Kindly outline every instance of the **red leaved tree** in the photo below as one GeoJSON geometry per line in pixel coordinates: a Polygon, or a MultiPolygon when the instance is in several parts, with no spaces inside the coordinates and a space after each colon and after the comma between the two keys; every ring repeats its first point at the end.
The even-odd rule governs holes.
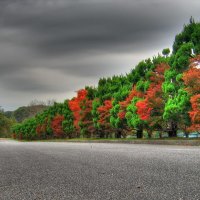
{"type": "Polygon", "coordinates": [[[92,116],[92,112],[91,114],[92,108],[92,100],[89,100],[87,96],[86,95],[85,99],[80,102],[81,113],[80,114],[80,125],[82,134],[87,137],[91,137],[94,134],[95,130],[93,121],[92,116]]]}
{"type": "Polygon", "coordinates": [[[36,128],[36,132],[39,138],[43,137],[41,136],[43,135],[44,137],[47,131],[47,128],[48,118],[46,118],[43,124],[38,124],[36,128]]]}
{"type": "Polygon", "coordinates": [[[53,131],[54,136],[56,137],[60,137],[64,136],[64,132],[62,127],[62,123],[64,119],[64,116],[60,115],[56,115],[52,120],[51,123],[51,127],[53,131]]]}
{"type": "Polygon", "coordinates": [[[164,107],[164,102],[162,88],[162,84],[164,81],[164,72],[169,69],[169,65],[165,64],[167,63],[162,63],[158,65],[157,65],[153,72],[151,74],[151,78],[150,76],[151,83],[145,95],[144,96],[144,100],[137,102],[136,107],[137,105],[138,110],[137,112],[141,119],[144,120],[151,120],[152,122],[155,121],[155,116],[159,116],[161,117],[164,107]],[[152,118],[152,119],[149,118],[153,117],[152,118]]]}
{"type": "Polygon", "coordinates": [[[193,96],[192,96],[190,100],[192,108],[192,109],[189,113],[191,120],[192,124],[190,128],[191,131],[196,131],[200,132],[200,94],[198,94],[193,96]]]}
{"type": "Polygon", "coordinates": [[[139,100],[136,104],[137,110],[137,114],[138,114],[141,120],[148,120],[151,114],[151,112],[153,108],[149,107],[147,99],[144,100],[140,101],[139,100]]]}
{"type": "Polygon", "coordinates": [[[102,106],[98,107],[98,109],[97,109],[99,113],[99,119],[98,121],[100,125],[103,130],[103,131],[106,135],[107,138],[110,133],[111,133],[112,129],[110,122],[110,110],[112,107],[112,100],[105,100],[102,106]]]}
{"type": "Polygon", "coordinates": [[[118,116],[121,120],[125,119],[126,111],[127,108],[129,104],[130,104],[134,97],[142,98],[144,95],[142,92],[138,91],[137,92],[136,86],[133,86],[133,87],[128,96],[125,100],[126,101],[119,102],[120,106],[120,113],[119,111],[118,116]]]}
{"type": "Polygon", "coordinates": [[[75,97],[71,100],[69,102],[69,107],[73,114],[74,118],[74,125],[77,130],[77,131],[81,131],[80,130],[79,122],[81,118],[81,107],[80,105],[82,101],[86,98],[87,94],[87,90],[83,89],[79,90],[77,93],[77,97],[75,97]]]}
{"type": "Polygon", "coordinates": [[[190,60],[190,64],[191,62],[189,69],[185,72],[183,74],[182,80],[183,79],[186,86],[186,90],[191,94],[193,95],[196,94],[200,93],[200,68],[198,67],[200,64],[200,55],[198,55],[198,56],[190,60]]]}
{"type": "Polygon", "coordinates": [[[200,133],[200,67],[199,69],[200,61],[200,55],[195,56],[197,57],[191,59],[190,62],[190,66],[188,70],[183,73],[183,77],[182,78],[186,87],[186,89],[191,96],[190,100],[191,104],[191,111],[189,111],[189,115],[191,120],[191,126],[187,129],[190,131],[199,131],[200,133]]]}
{"type": "Polygon", "coordinates": [[[162,129],[161,124],[162,126],[162,114],[164,110],[164,107],[165,103],[163,97],[162,85],[165,79],[164,80],[164,75],[165,71],[169,69],[169,65],[165,63],[161,63],[160,65],[159,63],[151,74],[150,81],[151,79],[151,83],[149,86],[148,90],[147,90],[143,100],[137,102],[136,106],[137,108],[137,113],[139,116],[141,120],[146,120],[147,124],[146,128],[149,135],[151,138],[152,130],[156,128],[158,129],[162,129]]]}
{"type": "Polygon", "coordinates": [[[91,137],[95,130],[93,123],[91,111],[92,109],[92,100],[89,100],[87,94],[88,96],[88,92],[86,89],[82,89],[77,92],[77,97],[73,98],[70,102],[69,100],[69,107],[72,112],[73,112],[74,120],[74,125],[77,131],[77,133],[83,135],[81,136],[91,137]]]}

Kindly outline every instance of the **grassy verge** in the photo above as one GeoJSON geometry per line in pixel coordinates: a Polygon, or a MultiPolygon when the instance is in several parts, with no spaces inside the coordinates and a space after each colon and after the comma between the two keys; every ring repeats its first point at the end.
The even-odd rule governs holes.
{"type": "Polygon", "coordinates": [[[18,140],[21,142],[68,142],[87,143],[118,143],[137,144],[142,144],[167,145],[176,145],[193,146],[200,146],[200,138],[194,138],[189,139],[183,138],[173,138],[151,139],[137,139],[133,138],[127,139],[121,139],[109,138],[105,139],[93,138],[75,138],[73,139],[54,139],[36,140],[31,141],[29,140],[18,140]]]}
{"type": "Polygon", "coordinates": [[[11,138],[1,138],[0,136],[0,140],[15,140],[11,138]]]}

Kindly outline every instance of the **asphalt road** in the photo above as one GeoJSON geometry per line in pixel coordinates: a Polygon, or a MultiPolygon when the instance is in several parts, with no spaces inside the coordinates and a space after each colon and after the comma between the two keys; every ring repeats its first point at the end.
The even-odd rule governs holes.
{"type": "Polygon", "coordinates": [[[160,200],[158,199],[167,200],[196,200],[200,199],[200,147],[165,146],[159,145],[114,144],[80,143],[30,142],[32,143],[9,141],[0,141],[0,200],[17,200],[21,199],[26,200],[57,200],[61,199],[66,200],[123,200],[127,199],[134,200],[134,199],[141,200],[145,199],[160,200]]]}

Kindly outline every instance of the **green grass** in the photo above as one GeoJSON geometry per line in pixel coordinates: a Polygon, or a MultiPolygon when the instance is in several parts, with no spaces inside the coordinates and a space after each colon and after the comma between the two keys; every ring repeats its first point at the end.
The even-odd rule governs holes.
{"type": "Polygon", "coordinates": [[[95,141],[126,141],[139,140],[137,139],[131,139],[133,138],[128,139],[120,138],[121,139],[111,138],[75,138],[71,139],[65,138],[61,139],[63,138],[57,138],[59,139],[54,138],[56,139],[42,139],[38,140],[40,139],[36,140],[17,140],[20,141],[24,141],[37,142],[35,141],[40,142],[80,142],[95,141]]]}
{"type": "Polygon", "coordinates": [[[142,144],[167,145],[174,145],[193,146],[200,146],[200,138],[158,138],[154,138],[150,139],[144,138],[140,139],[134,138],[122,138],[118,139],[114,138],[78,138],[68,139],[64,138],[66,139],[52,139],[34,140],[19,140],[17,141],[24,142],[68,142],[87,143],[92,143],[90,142],[99,143],[119,143],[138,144],[142,144]]]}

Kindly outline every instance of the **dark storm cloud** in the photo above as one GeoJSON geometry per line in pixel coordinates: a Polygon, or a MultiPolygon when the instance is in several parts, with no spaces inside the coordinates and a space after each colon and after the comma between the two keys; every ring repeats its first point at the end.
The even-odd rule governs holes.
{"type": "Polygon", "coordinates": [[[30,46],[38,52],[46,54],[58,54],[71,53],[88,50],[95,50],[124,51],[124,48],[131,43],[129,50],[134,47],[138,40],[146,42],[152,38],[155,38],[160,32],[167,31],[167,28],[174,23],[173,18],[173,14],[176,8],[173,7],[169,9],[169,5],[162,5],[166,6],[164,10],[159,8],[161,4],[154,4],[148,3],[147,5],[143,3],[135,1],[123,1],[123,3],[111,1],[101,3],[100,1],[82,1],[64,4],[63,1],[58,1],[59,3],[53,5],[37,4],[19,4],[14,7],[10,6],[7,7],[3,19],[3,24],[4,28],[21,30],[23,34],[18,39],[17,43],[30,46]],[[170,9],[171,14],[169,17],[168,13],[170,9]]]}
{"type": "Polygon", "coordinates": [[[33,92],[35,91],[39,93],[40,92],[53,92],[51,91],[55,92],[55,90],[54,90],[50,87],[46,85],[36,82],[35,81],[30,79],[31,78],[19,78],[21,79],[17,78],[17,79],[15,78],[10,81],[5,81],[6,84],[5,84],[4,88],[10,90],[8,89],[14,90],[18,90],[20,88],[22,91],[27,92],[33,92]]]}
{"type": "MultiPolygon", "coordinates": [[[[114,74],[126,73],[132,67],[141,59],[151,55],[155,50],[159,50],[165,47],[170,47],[175,33],[180,30],[183,23],[187,23],[190,16],[199,17],[199,1],[193,0],[189,2],[184,2],[180,0],[173,1],[147,0],[126,0],[122,1],[116,0],[0,0],[0,93],[2,90],[5,94],[0,97],[6,106],[6,96],[10,96],[11,92],[26,93],[32,93],[39,97],[40,94],[51,94],[53,98],[64,92],[71,92],[80,87],[90,83],[96,84],[99,77],[114,74]]],[[[22,102],[19,97],[15,101],[22,102]]]]}

